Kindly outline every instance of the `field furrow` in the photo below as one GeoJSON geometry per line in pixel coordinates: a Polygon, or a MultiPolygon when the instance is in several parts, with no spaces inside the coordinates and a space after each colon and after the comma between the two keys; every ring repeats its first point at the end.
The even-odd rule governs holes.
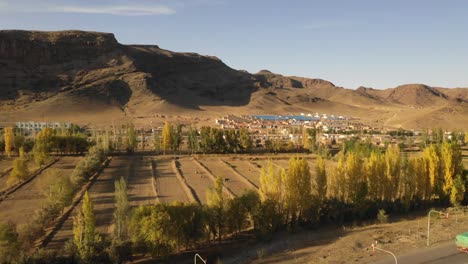
{"type": "Polygon", "coordinates": [[[260,171],[256,166],[252,166],[252,164],[245,160],[231,159],[225,159],[225,161],[231,165],[233,169],[234,169],[251,181],[251,182],[257,186],[257,189],[260,185],[259,176],[260,175],[260,171]]]}
{"type": "MultiPolygon", "coordinates": [[[[114,181],[121,177],[125,177],[129,171],[128,161],[129,162],[128,157],[114,157],[106,168],[102,172],[88,191],[94,204],[94,209],[97,231],[103,234],[109,234],[112,221],[112,217],[114,210],[114,181]]],[[[48,244],[48,248],[53,249],[62,249],[66,242],[73,237],[73,218],[81,209],[82,202],[77,206],[76,206],[71,214],[64,223],[60,229],[53,237],[50,243],[48,244]]]]}
{"type": "Polygon", "coordinates": [[[213,159],[207,158],[209,159],[200,159],[199,161],[205,165],[212,173],[215,177],[219,176],[223,178],[223,183],[228,189],[232,191],[234,195],[238,196],[250,188],[250,186],[244,183],[233,171],[229,169],[228,165],[222,162],[217,159],[213,159]]]}
{"type": "Polygon", "coordinates": [[[127,177],[127,192],[130,206],[136,206],[148,204],[156,204],[157,199],[153,184],[152,173],[151,158],[140,157],[129,157],[130,162],[127,177]]]}
{"type": "Polygon", "coordinates": [[[163,158],[155,160],[155,173],[156,179],[155,186],[158,199],[162,203],[170,203],[176,201],[178,201],[186,203],[190,202],[182,187],[173,170],[171,165],[172,159],[164,159],[163,158]]]}
{"type": "Polygon", "coordinates": [[[209,187],[213,187],[213,182],[205,172],[199,168],[191,158],[183,158],[178,160],[180,168],[182,175],[186,180],[188,185],[194,190],[199,200],[202,204],[206,204],[207,200],[206,199],[206,192],[209,187]]]}

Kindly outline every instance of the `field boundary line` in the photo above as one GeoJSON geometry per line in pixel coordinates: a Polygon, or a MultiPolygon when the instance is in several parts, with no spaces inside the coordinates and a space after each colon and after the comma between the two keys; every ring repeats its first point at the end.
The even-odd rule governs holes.
{"type": "MultiPolygon", "coordinates": [[[[208,174],[213,182],[216,182],[216,178],[212,172],[202,163],[196,158],[194,158],[193,161],[203,170],[208,174]]],[[[229,198],[234,198],[235,196],[233,192],[224,184],[224,181],[222,184],[223,188],[224,187],[223,189],[227,195],[231,197],[229,198]]]]}
{"type": "Polygon", "coordinates": [[[156,164],[155,160],[151,158],[151,162],[150,162],[152,177],[153,192],[155,196],[156,201],[157,203],[161,203],[159,199],[158,192],[157,193],[156,176],[156,164]]]}
{"type": "Polygon", "coordinates": [[[5,170],[5,171],[0,174],[0,178],[4,177],[13,170],[13,167],[11,167],[5,170]]]}
{"type": "Polygon", "coordinates": [[[246,177],[235,169],[231,164],[226,161],[219,158],[219,160],[223,163],[236,175],[241,178],[242,181],[246,184],[254,188],[254,189],[258,189],[259,187],[255,184],[252,182],[246,177]]]}
{"type": "Polygon", "coordinates": [[[73,199],[72,204],[67,207],[61,215],[56,218],[53,222],[55,222],[43,236],[37,240],[34,246],[36,250],[42,248],[46,247],[56,233],[70,216],[75,207],[80,203],[86,191],[88,191],[90,187],[94,184],[95,180],[99,177],[103,170],[108,166],[112,159],[112,157],[108,157],[101,165],[99,169],[91,176],[86,184],[82,186],[80,190],[73,199]]]}
{"type": "Polygon", "coordinates": [[[25,185],[30,182],[36,177],[39,175],[45,170],[54,164],[60,159],[58,157],[51,162],[45,166],[40,168],[33,173],[29,178],[8,188],[3,191],[0,192],[0,203],[5,200],[8,196],[16,191],[25,185]]]}
{"type": "Polygon", "coordinates": [[[248,164],[256,170],[260,172],[261,172],[261,170],[262,166],[259,164],[252,162],[254,161],[248,160],[247,159],[248,164]],[[258,166],[256,165],[260,165],[260,169],[258,166]]]}
{"type": "Polygon", "coordinates": [[[181,184],[183,188],[185,193],[191,202],[194,202],[199,204],[200,206],[201,204],[201,202],[198,196],[195,191],[187,182],[180,169],[177,165],[177,162],[174,158],[172,161],[172,168],[177,178],[181,184]]]}

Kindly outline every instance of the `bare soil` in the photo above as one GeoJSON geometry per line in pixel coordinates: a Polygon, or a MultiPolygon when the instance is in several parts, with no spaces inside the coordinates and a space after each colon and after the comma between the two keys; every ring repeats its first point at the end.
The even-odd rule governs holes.
{"type": "Polygon", "coordinates": [[[257,167],[251,166],[253,165],[249,162],[245,160],[233,159],[223,159],[230,164],[233,168],[234,169],[247,178],[259,188],[260,187],[260,183],[259,179],[260,171],[257,167]]]}
{"type": "Polygon", "coordinates": [[[162,203],[169,203],[177,201],[188,203],[189,199],[183,190],[178,179],[177,178],[175,173],[172,168],[172,158],[163,157],[159,158],[156,158],[156,164],[155,173],[156,179],[155,186],[158,200],[162,203]]]}
{"type": "MultiPolygon", "coordinates": [[[[74,157],[61,157],[60,160],[45,170],[31,181],[7,197],[4,201],[0,202],[0,217],[1,221],[7,222],[9,221],[18,225],[25,223],[33,216],[36,210],[40,209],[46,197],[44,193],[46,186],[48,183],[45,179],[48,172],[52,170],[57,170],[63,176],[71,174],[79,158],[74,157]]],[[[6,175],[1,178],[8,178],[6,175]]]]}
{"type": "MultiPolygon", "coordinates": [[[[232,258],[226,258],[222,263],[287,263],[371,263],[390,256],[380,251],[373,252],[370,245],[377,240],[379,247],[400,255],[413,249],[426,247],[427,231],[427,215],[423,215],[399,219],[395,222],[387,224],[377,224],[358,227],[328,228],[306,231],[288,235],[286,239],[280,240],[275,239],[269,243],[259,243],[243,253],[241,257],[232,262],[232,258]]],[[[441,216],[432,216],[431,221],[431,245],[441,242],[453,240],[456,235],[467,230],[468,226],[468,212],[459,211],[451,213],[448,220],[441,216]]]]}
{"type": "Polygon", "coordinates": [[[220,176],[224,179],[223,184],[234,193],[234,195],[238,196],[245,192],[245,191],[250,189],[250,186],[244,183],[240,177],[234,173],[229,169],[228,165],[222,162],[216,158],[206,158],[204,159],[199,159],[199,161],[205,165],[215,176],[220,176]]]}
{"type": "Polygon", "coordinates": [[[202,204],[206,204],[207,201],[206,196],[206,192],[209,187],[213,187],[213,182],[207,174],[201,169],[197,166],[193,160],[193,158],[186,157],[184,158],[180,158],[178,161],[180,165],[180,169],[182,173],[182,175],[186,180],[188,185],[195,191],[198,198],[202,204]]]}
{"type": "Polygon", "coordinates": [[[127,192],[130,206],[136,206],[150,204],[155,204],[157,200],[156,194],[153,183],[153,179],[151,161],[152,163],[152,157],[143,157],[129,157],[131,162],[129,165],[129,172],[127,175],[127,192]]]}

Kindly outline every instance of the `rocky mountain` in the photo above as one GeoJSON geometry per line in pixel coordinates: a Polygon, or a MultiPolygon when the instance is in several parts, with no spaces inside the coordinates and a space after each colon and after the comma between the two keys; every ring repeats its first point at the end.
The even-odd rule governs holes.
{"type": "MultiPolygon", "coordinates": [[[[72,31],[46,32],[11,30],[0,32],[0,114],[0,122],[5,122],[30,119],[51,119],[69,120],[82,123],[126,122],[137,119],[143,123],[158,115],[180,115],[210,117],[218,116],[228,113],[277,113],[307,111],[318,111],[357,116],[392,126],[428,126],[439,122],[430,118],[442,116],[448,112],[459,122],[464,120],[468,107],[468,88],[449,89],[432,87],[420,84],[405,85],[384,90],[361,87],[355,90],[338,87],[326,80],[280,75],[264,70],[254,74],[229,68],[219,58],[191,53],[174,52],[162,49],[155,45],[123,45],[117,42],[113,34],[107,33],[72,31]],[[427,114],[432,116],[422,123],[412,117],[420,119],[427,114]]],[[[468,122],[461,123],[467,127],[468,122]]]]}

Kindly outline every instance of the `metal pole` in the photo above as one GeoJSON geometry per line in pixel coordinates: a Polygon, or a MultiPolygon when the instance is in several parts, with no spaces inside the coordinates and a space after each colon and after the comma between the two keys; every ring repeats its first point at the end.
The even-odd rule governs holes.
{"type": "Polygon", "coordinates": [[[194,257],[194,264],[198,263],[197,262],[197,257],[205,264],[206,264],[206,262],[197,252],[194,257]]]}
{"type": "Polygon", "coordinates": [[[383,249],[376,246],[377,244],[377,240],[376,242],[372,244],[373,251],[375,251],[375,249],[377,249],[393,256],[395,263],[396,264],[398,264],[397,258],[395,254],[389,251],[383,249]]]}
{"type": "Polygon", "coordinates": [[[443,214],[445,213],[435,210],[430,210],[428,214],[428,224],[427,239],[427,246],[431,245],[430,244],[430,217],[431,213],[436,213],[443,214]]]}

